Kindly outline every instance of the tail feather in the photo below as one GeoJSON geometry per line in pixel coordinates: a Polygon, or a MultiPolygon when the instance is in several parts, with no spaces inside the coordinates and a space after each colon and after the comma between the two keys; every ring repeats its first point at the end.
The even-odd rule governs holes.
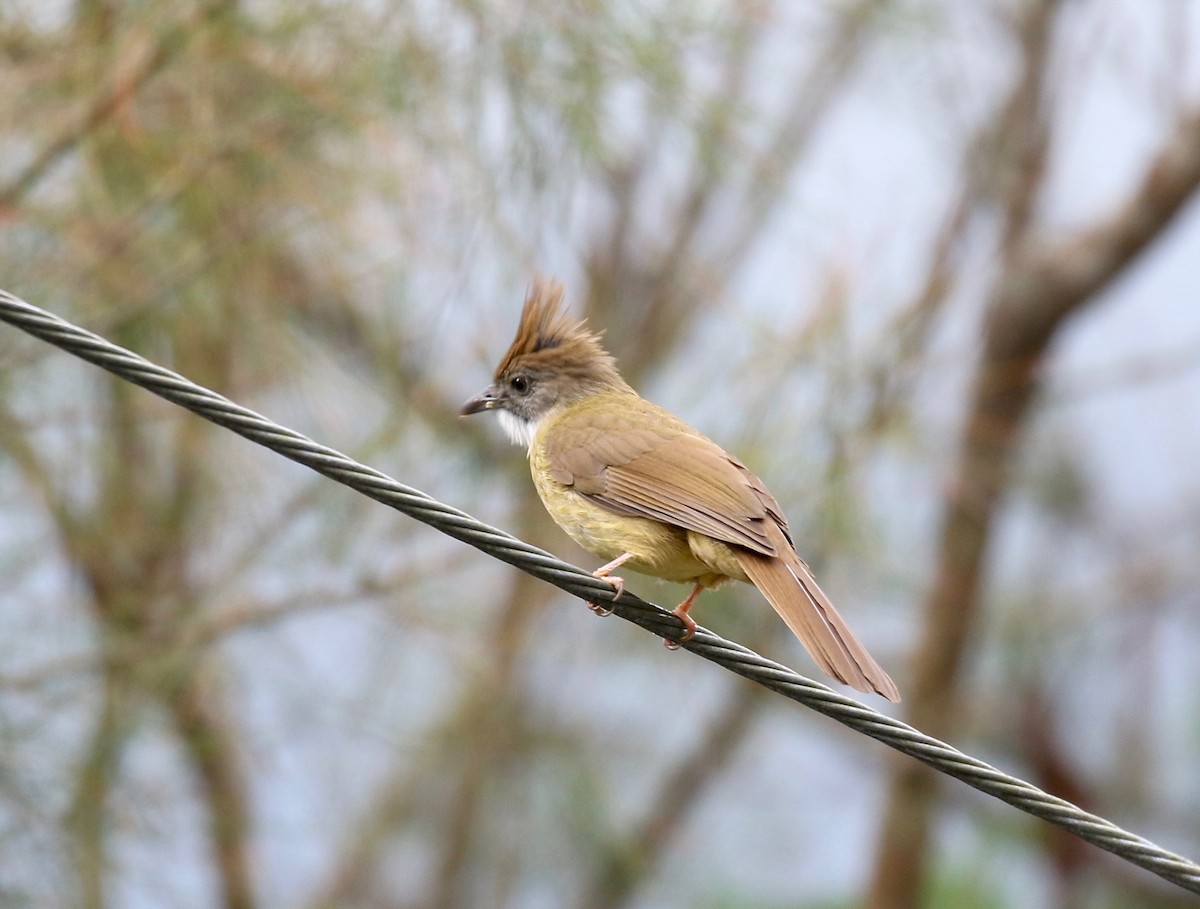
{"type": "Polygon", "coordinates": [[[737,558],[746,574],[784,620],[823,671],[857,690],[877,693],[893,702],[900,702],[899,690],[886,672],[880,667],[853,633],[818,585],[807,567],[783,540],[784,545],[776,547],[781,556],[770,557],[742,549],[736,551],[737,558]]]}

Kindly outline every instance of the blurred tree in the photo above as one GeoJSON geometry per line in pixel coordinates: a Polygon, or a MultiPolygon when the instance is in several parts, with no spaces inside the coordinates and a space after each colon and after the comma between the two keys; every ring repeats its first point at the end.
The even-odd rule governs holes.
{"type": "MultiPolygon", "coordinates": [[[[1197,845],[1195,687],[1166,684],[1195,674],[1195,511],[1196,413],[1170,405],[1172,387],[1196,394],[1196,344],[1170,345],[1200,327],[1193,307],[1171,306],[1166,247],[1200,242],[1186,206],[1200,181],[1200,88],[1191,49],[1200,24],[1182,5],[1049,2],[573,3],[439,0],[423,4],[0,2],[1,273],[6,287],[585,565],[541,513],[517,451],[454,414],[506,345],[526,279],[537,267],[561,272],[634,383],[744,455],[769,482],[851,621],[898,679],[913,723],[966,748],[997,747],[1038,782],[1185,850],[1197,845]],[[1071,387],[1071,338],[1124,306],[1140,329],[1098,341],[1098,371],[1071,387]],[[1116,422],[1150,434],[1164,410],[1176,435],[1139,453],[1095,430],[1116,422]],[[1108,370],[1134,351],[1150,370],[1108,370]],[[1149,506],[1148,474],[1172,509],[1149,506]],[[1133,513],[1109,492],[1132,488],[1133,513]],[[1113,398],[1139,395],[1132,417],[1113,398]]],[[[1173,893],[988,805],[955,800],[915,765],[888,765],[878,748],[771,706],[773,700],[577,608],[547,611],[555,591],[347,496],[60,354],[6,332],[0,379],[0,898],[15,905],[430,906],[812,905],[861,891],[868,906],[1173,904],[1173,893]],[[965,846],[937,835],[967,825],[965,846]]],[[[752,590],[706,597],[701,620],[789,662],[800,654],[752,590]]]]}

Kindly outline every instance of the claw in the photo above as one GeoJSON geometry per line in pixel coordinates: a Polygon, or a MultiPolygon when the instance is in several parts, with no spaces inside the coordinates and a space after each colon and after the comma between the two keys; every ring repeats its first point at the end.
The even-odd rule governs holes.
{"type": "Polygon", "coordinates": [[[594,577],[607,580],[615,589],[615,593],[610,604],[605,604],[592,602],[588,604],[588,608],[601,617],[613,614],[611,603],[618,601],[624,592],[625,582],[620,576],[610,576],[610,572],[614,570],[633,556],[629,553],[625,553],[620,557],[605,565],[593,572],[594,577]]]}
{"type": "Polygon", "coordinates": [[[625,585],[623,578],[616,576],[598,575],[593,576],[605,578],[615,589],[615,594],[611,602],[615,602],[620,599],[624,591],[625,585]]]}
{"type": "Polygon", "coordinates": [[[664,644],[670,650],[678,650],[682,643],[691,640],[697,629],[697,623],[690,617],[689,612],[696,598],[702,589],[701,585],[697,584],[689,596],[670,613],[679,619],[684,624],[684,630],[678,641],[665,639],[664,644]]]}
{"type": "Polygon", "coordinates": [[[681,620],[684,625],[684,632],[679,641],[684,642],[691,640],[695,635],[697,628],[697,623],[688,615],[686,611],[680,611],[678,608],[671,613],[681,620]]]}

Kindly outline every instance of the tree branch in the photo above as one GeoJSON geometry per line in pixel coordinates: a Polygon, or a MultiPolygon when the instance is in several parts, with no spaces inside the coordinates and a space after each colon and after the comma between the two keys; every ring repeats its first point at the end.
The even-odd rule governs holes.
{"type": "Polygon", "coordinates": [[[214,696],[215,681],[202,663],[194,668],[180,691],[164,700],[174,721],[177,733],[193,765],[201,785],[209,823],[209,840],[213,845],[224,909],[252,909],[256,904],[250,871],[248,840],[250,823],[248,799],[239,760],[222,706],[214,696]]]}
{"type": "MultiPolygon", "coordinates": [[[[1042,362],[1060,326],[1091,302],[1164,231],[1200,185],[1200,109],[1181,120],[1126,201],[1107,222],[1057,246],[1048,247],[1028,228],[1011,246],[1011,258],[992,291],[984,330],[984,352],[974,380],[968,417],[961,437],[959,463],[943,513],[937,569],[924,609],[923,637],[917,649],[910,698],[910,722],[939,736],[951,735],[959,712],[959,689],[967,639],[978,623],[985,553],[1032,403],[1040,389],[1042,362]]],[[[915,904],[922,879],[936,784],[931,775],[912,764],[897,772],[889,797],[868,905],[876,909],[898,909],[915,904]]]]}
{"type": "Polygon", "coordinates": [[[169,29],[133,71],[103,88],[79,117],[46,146],[8,185],[0,189],[0,213],[10,209],[60,160],[77,146],[101,125],[109,120],[118,108],[170,63],[200,29],[237,4],[235,0],[215,0],[197,17],[169,29]]]}
{"type": "Polygon", "coordinates": [[[739,684],[727,703],[709,725],[703,737],[664,777],[642,820],[629,834],[602,851],[599,863],[584,891],[580,906],[584,909],[617,909],[628,904],[668,851],[686,815],[703,795],[732,757],[761,712],[763,689],[739,684]]]}

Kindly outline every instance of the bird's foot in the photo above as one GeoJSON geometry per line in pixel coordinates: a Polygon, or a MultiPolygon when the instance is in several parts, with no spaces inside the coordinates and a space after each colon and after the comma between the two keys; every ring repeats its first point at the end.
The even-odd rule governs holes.
{"type": "Polygon", "coordinates": [[[693,605],[696,598],[702,589],[702,585],[697,584],[689,596],[670,613],[680,620],[685,627],[683,633],[678,640],[664,639],[664,645],[670,650],[676,650],[680,648],[681,644],[691,640],[695,635],[697,628],[696,622],[690,617],[689,612],[693,605]]]}
{"type": "Polygon", "coordinates": [[[613,613],[613,609],[611,605],[595,602],[589,602],[587,605],[589,609],[598,616],[603,617],[607,617],[613,613]]]}
{"type": "Polygon", "coordinates": [[[613,611],[612,604],[619,600],[624,591],[625,585],[623,578],[609,575],[612,568],[611,564],[594,571],[592,576],[606,580],[616,589],[612,600],[608,604],[593,602],[588,602],[588,608],[597,615],[603,617],[611,615],[613,611]]]}
{"type": "Polygon", "coordinates": [[[684,611],[681,612],[678,608],[670,613],[680,619],[684,625],[684,630],[682,635],[676,640],[664,639],[664,645],[670,650],[675,650],[680,649],[682,643],[689,641],[694,637],[697,629],[697,623],[684,611]]]}

